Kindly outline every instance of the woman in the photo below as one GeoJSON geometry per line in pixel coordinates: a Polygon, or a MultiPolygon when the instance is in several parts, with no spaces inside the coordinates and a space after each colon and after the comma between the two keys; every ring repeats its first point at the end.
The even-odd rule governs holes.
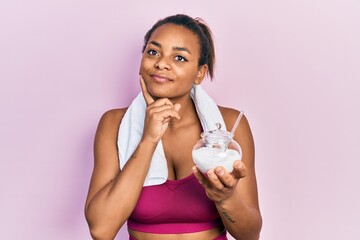
{"type": "MultiPolygon", "coordinates": [[[[179,239],[183,240],[198,239],[226,239],[227,232],[237,239],[258,239],[262,222],[259,209],[254,164],[254,146],[251,132],[247,119],[243,118],[233,137],[240,144],[243,153],[242,160],[235,161],[233,170],[230,174],[222,167],[218,167],[203,174],[194,166],[191,154],[193,147],[203,130],[190,94],[193,85],[199,85],[208,73],[213,78],[215,55],[211,33],[207,26],[198,19],[194,19],[186,15],[173,15],[157,22],[146,34],[140,70],[140,83],[146,106],[145,119],[141,138],[133,153],[124,166],[120,169],[117,145],[119,126],[128,108],[107,111],[101,118],[95,138],[94,147],[95,164],[85,208],[85,213],[93,239],[113,239],[127,220],[130,239],[146,240],[179,239]],[[143,186],[145,181],[154,152],[161,139],[166,158],[168,174],[166,182],[155,186],[143,186]],[[153,201],[153,197],[169,192],[153,201]],[[165,214],[162,209],[168,209],[165,214]]],[[[239,112],[230,108],[218,107],[227,127],[233,126],[239,112]]]]}

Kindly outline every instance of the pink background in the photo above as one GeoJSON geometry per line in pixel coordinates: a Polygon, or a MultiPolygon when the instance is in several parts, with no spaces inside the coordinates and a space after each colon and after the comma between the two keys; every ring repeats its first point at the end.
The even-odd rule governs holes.
{"type": "MultiPolygon", "coordinates": [[[[359,177],[360,159],[360,96],[360,2],[356,0],[317,0],[287,1],[283,0],[231,1],[125,1],[35,0],[31,1],[11,0],[0,2],[0,105],[1,109],[0,128],[0,224],[1,239],[90,239],[83,213],[83,208],[93,164],[92,145],[95,130],[101,114],[108,109],[126,106],[140,89],[138,85],[138,72],[143,36],[155,21],[170,14],[181,13],[204,17],[214,32],[217,50],[217,69],[215,82],[207,82],[203,85],[219,104],[244,110],[252,126],[257,152],[257,173],[261,208],[264,221],[261,239],[280,240],[329,239],[359,239],[360,207],[359,177]]],[[[127,239],[127,233],[124,226],[117,239],[127,239]]]]}

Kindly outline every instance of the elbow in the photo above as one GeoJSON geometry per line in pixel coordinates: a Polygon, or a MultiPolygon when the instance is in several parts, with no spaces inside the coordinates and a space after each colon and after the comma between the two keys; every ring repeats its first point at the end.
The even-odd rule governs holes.
{"type": "Polygon", "coordinates": [[[248,239],[255,240],[259,240],[260,238],[260,231],[256,232],[255,232],[251,238],[248,239]]]}
{"type": "Polygon", "coordinates": [[[91,220],[91,218],[86,214],[85,213],[86,219],[88,224],[91,237],[95,240],[111,240],[115,238],[116,233],[112,235],[110,229],[103,224],[100,224],[91,220]]]}
{"type": "Polygon", "coordinates": [[[86,214],[86,219],[88,224],[91,237],[95,240],[112,240],[116,237],[117,233],[123,224],[123,222],[121,225],[115,224],[114,225],[115,221],[107,221],[99,220],[99,219],[95,217],[91,217],[86,214]]]}
{"type": "Polygon", "coordinates": [[[262,227],[262,218],[260,214],[261,213],[259,213],[256,219],[253,229],[252,233],[252,237],[248,239],[255,240],[259,240],[260,238],[260,234],[262,227]]]}
{"type": "Polygon", "coordinates": [[[260,238],[260,234],[262,227],[262,218],[260,214],[261,213],[259,213],[254,225],[252,237],[248,239],[257,240],[261,239],[260,238]]]}
{"type": "Polygon", "coordinates": [[[118,232],[125,222],[126,222],[127,218],[122,215],[116,215],[109,213],[105,213],[105,211],[89,207],[90,205],[85,209],[85,217],[88,224],[91,237],[95,240],[113,240],[116,236],[118,232]]]}
{"type": "Polygon", "coordinates": [[[242,240],[259,240],[260,238],[260,234],[262,226],[262,218],[259,212],[254,220],[248,225],[247,224],[246,230],[241,232],[237,232],[237,234],[232,235],[235,239],[242,240]]]}
{"type": "Polygon", "coordinates": [[[248,234],[245,236],[244,235],[243,233],[241,236],[232,235],[235,239],[240,240],[259,240],[260,238],[260,232],[252,232],[254,233],[248,234]]]}
{"type": "Polygon", "coordinates": [[[260,238],[260,232],[252,232],[254,233],[249,233],[245,236],[246,235],[242,234],[240,236],[232,235],[235,239],[240,240],[259,240],[260,238]]]}
{"type": "Polygon", "coordinates": [[[111,234],[110,234],[109,230],[104,228],[105,227],[95,227],[91,226],[89,227],[90,231],[90,234],[92,238],[92,239],[97,240],[111,240],[115,238],[115,235],[111,234]]]}
{"type": "Polygon", "coordinates": [[[255,239],[260,239],[260,234],[262,227],[263,222],[261,214],[259,213],[258,219],[257,230],[257,238],[255,239]]]}

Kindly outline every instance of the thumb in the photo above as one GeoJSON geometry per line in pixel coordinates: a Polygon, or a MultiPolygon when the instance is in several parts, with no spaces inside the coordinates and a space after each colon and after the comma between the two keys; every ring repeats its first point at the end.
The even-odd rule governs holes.
{"type": "Polygon", "coordinates": [[[234,165],[234,169],[231,174],[236,178],[238,179],[243,178],[247,176],[247,169],[245,165],[241,160],[236,160],[238,161],[235,161],[234,165]]]}

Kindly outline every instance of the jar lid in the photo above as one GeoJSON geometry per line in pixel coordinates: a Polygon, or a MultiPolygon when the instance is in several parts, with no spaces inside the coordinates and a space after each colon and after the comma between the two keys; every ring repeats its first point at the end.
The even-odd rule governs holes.
{"type": "Polygon", "coordinates": [[[205,140],[213,142],[227,142],[231,141],[233,136],[232,135],[230,132],[218,129],[214,130],[206,131],[202,133],[201,132],[201,137],[205,140]]]}

